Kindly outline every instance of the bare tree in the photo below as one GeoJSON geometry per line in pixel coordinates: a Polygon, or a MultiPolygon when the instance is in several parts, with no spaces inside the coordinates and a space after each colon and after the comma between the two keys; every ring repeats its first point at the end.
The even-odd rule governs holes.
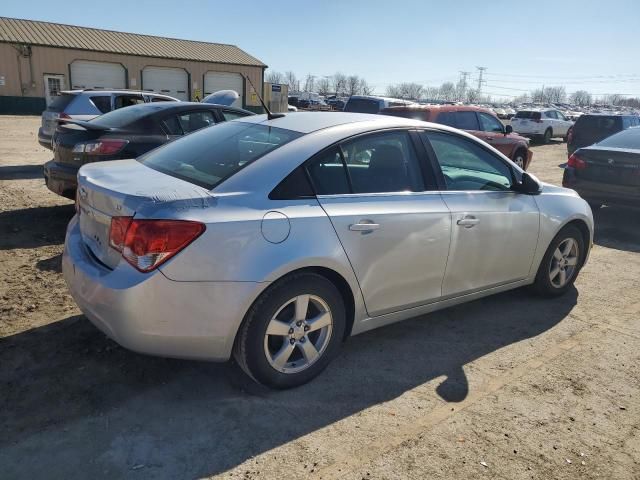
{"type": "Polygon", "coordinates": [[[332,78],[332,87],[334,92],[339,96],[344,96],[346,92],[347,88],[347,77],[340,72],[336,72],[332,78]]]}
{"type": "Polygon", "coordinates": [[[300,83],[297,77],[293,71],[287,71],[285,74],[285,78],[284,82],[288,84],[289,88],[289,92],[298,92],[300,89],[300,83]]]}
{"type": "Polygon", "coordinates": [[[328,77],[322,77],[317,83],[317,93],[323,96],[324,96],[328,95],[331,91],[331,85],[330,81],[328,77]]]}
{"type": "Polygon", "coordinates": [[[309,92],[313,92],[315,89],[315,76],[311,74],[307,74],[306,79],[305,77],[304,91],[309,92]]]}
{"type": "Polygon", "coordinates": [[[265,78],[265,82],[271,83],[274,84],[280,84],[284,82],[284,77],[280,72],[272,71],[267,74],[265,78]]]}
{"type": "Polygon", "coordinates": [[[619,105],[624,101],[624,97],[622,95],[618,94],[608,94],[610,95],[605,95],[603,98],[604,103],[610,105],[615,105],[613,106],[619,105]]]}
{"type": "Polygon", "coordinates": [[[569,100],[571,103],[580,106],[589,106],[592,102],[592,98],[591,94],[587,91],[583,90],[579,90],[570,95],[569,100]]]}
{"type": "Polygon", "coordinates": [[[556,86],[550,87],[545,88],[545,96],[548,102],[555,103],[564,102],[566,99],[566,91],[564,86],[556,86]]]}
{"type": "Polygon", "coordinates": [[[361,77],[360,82],[359,90],[362,95],[372,95],[374,91],[374,87],[369,85],[367,81],[363,78],[362,79],[361,77]]]}
{"type": "Polygon", "coordinates": [[[456,97],[456,90],[455,85],[451,82],[446,82],[441,85],[440,90],[440,96],[442,100],[449,101],[454,101],[456,97]]]}
{"type": "Polygon", "coordinates": [[[472,88],[467,90],[466,93],[465,97],[465,101],[469,103],[478,103],[480,99],[480,91],[472,88]]]}
{"type": "Polygon", "coordinates": [[[346,80],[346,92],[348,96],[360,94],[361,85],[359,76],[355,75],[349,75],[346,80]]]}
{"type": "Polygon", "coordinates": [[[408,99],[413,100],[417,100],[421,98],[423,93],[424,88],[422,85],[415,83],[405,82],[395,85],[389,85],[386,90],[386,94],[392,97],[408,99]]]}

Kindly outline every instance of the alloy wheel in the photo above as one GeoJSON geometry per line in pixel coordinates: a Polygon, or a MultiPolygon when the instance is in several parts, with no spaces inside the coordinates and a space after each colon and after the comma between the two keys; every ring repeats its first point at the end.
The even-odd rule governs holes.
{"type": "Polygon", "coordinates": [[[321,357],[329,344],[333,328],[333,318],[328,304],[320,297],[313,295],[298,295],[283,304],[269,322],[264,339],[264,352],[270,365],[279,372],[287,374],[297,373],[307,369],[321,357]]]}
{"type": "Polygon", "coordinates": [[[563,288],[572,279],[576,271],[579,257],[579,249],[578,242],[572,238],[566,238],[557,247],[552,256],[549,269],[549,279],[552,285],[556,288],[563,288]]]}

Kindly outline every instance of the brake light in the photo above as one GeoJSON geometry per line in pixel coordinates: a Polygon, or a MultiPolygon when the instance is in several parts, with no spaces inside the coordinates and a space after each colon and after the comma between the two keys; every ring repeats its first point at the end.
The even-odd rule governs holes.
{"type": "Polygon", "coordinates": [[[567,164],[568,167],[570,167],[574,168],[578,170],[585,169],[587,166],[586,162],[577,155],[574,152],[569,158],[567,164]]]}
{"type": "Polygon", "coordinates": [[[109,240],[111,247],[122,253],[123,258],[135,268],[142,272],[150,272],[178,253],[202,234],[205,230],[205,225],[199,222],[179,220],[135,220],[131,217],[112,217],[109,240]]]}
{"type": "Polygon", "coordinates": [[[85,153],[91,155],[111,155],[119,152],[129,143],[128,140],[116,139],[104,139],[98,141],[79,143],[74,146],[73,151],[75,153],[85,153]]]}

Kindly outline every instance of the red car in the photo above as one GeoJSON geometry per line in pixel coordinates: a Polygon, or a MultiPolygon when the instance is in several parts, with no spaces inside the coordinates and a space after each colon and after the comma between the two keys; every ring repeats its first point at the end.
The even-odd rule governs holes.
{"type": "Polygon", "coordinates": [[[512,132],[511,125],[505,127],[495,114],[489,110],[483,108],[472,106],[446,105],[412,105],[408,106],[389,107],[381,110],[381,114],[396,116],[443,124],[463,130],[483,140],[514,161],[517,165],[526,170],[530,164],[533,154],[529,148],[529,140],[512,132]]]}

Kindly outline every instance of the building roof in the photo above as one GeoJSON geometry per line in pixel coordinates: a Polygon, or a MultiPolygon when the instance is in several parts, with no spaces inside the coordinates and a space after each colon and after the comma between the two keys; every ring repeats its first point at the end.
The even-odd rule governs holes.
{"type": "Polygon", "coordinates": [[[65,48],[132,55],[195,61],[266,67],[264,63],[234,45],[185,40],[91,28],[47,22],[0,17],[0,42],[25,44],[41,46],[65,48]]]}

